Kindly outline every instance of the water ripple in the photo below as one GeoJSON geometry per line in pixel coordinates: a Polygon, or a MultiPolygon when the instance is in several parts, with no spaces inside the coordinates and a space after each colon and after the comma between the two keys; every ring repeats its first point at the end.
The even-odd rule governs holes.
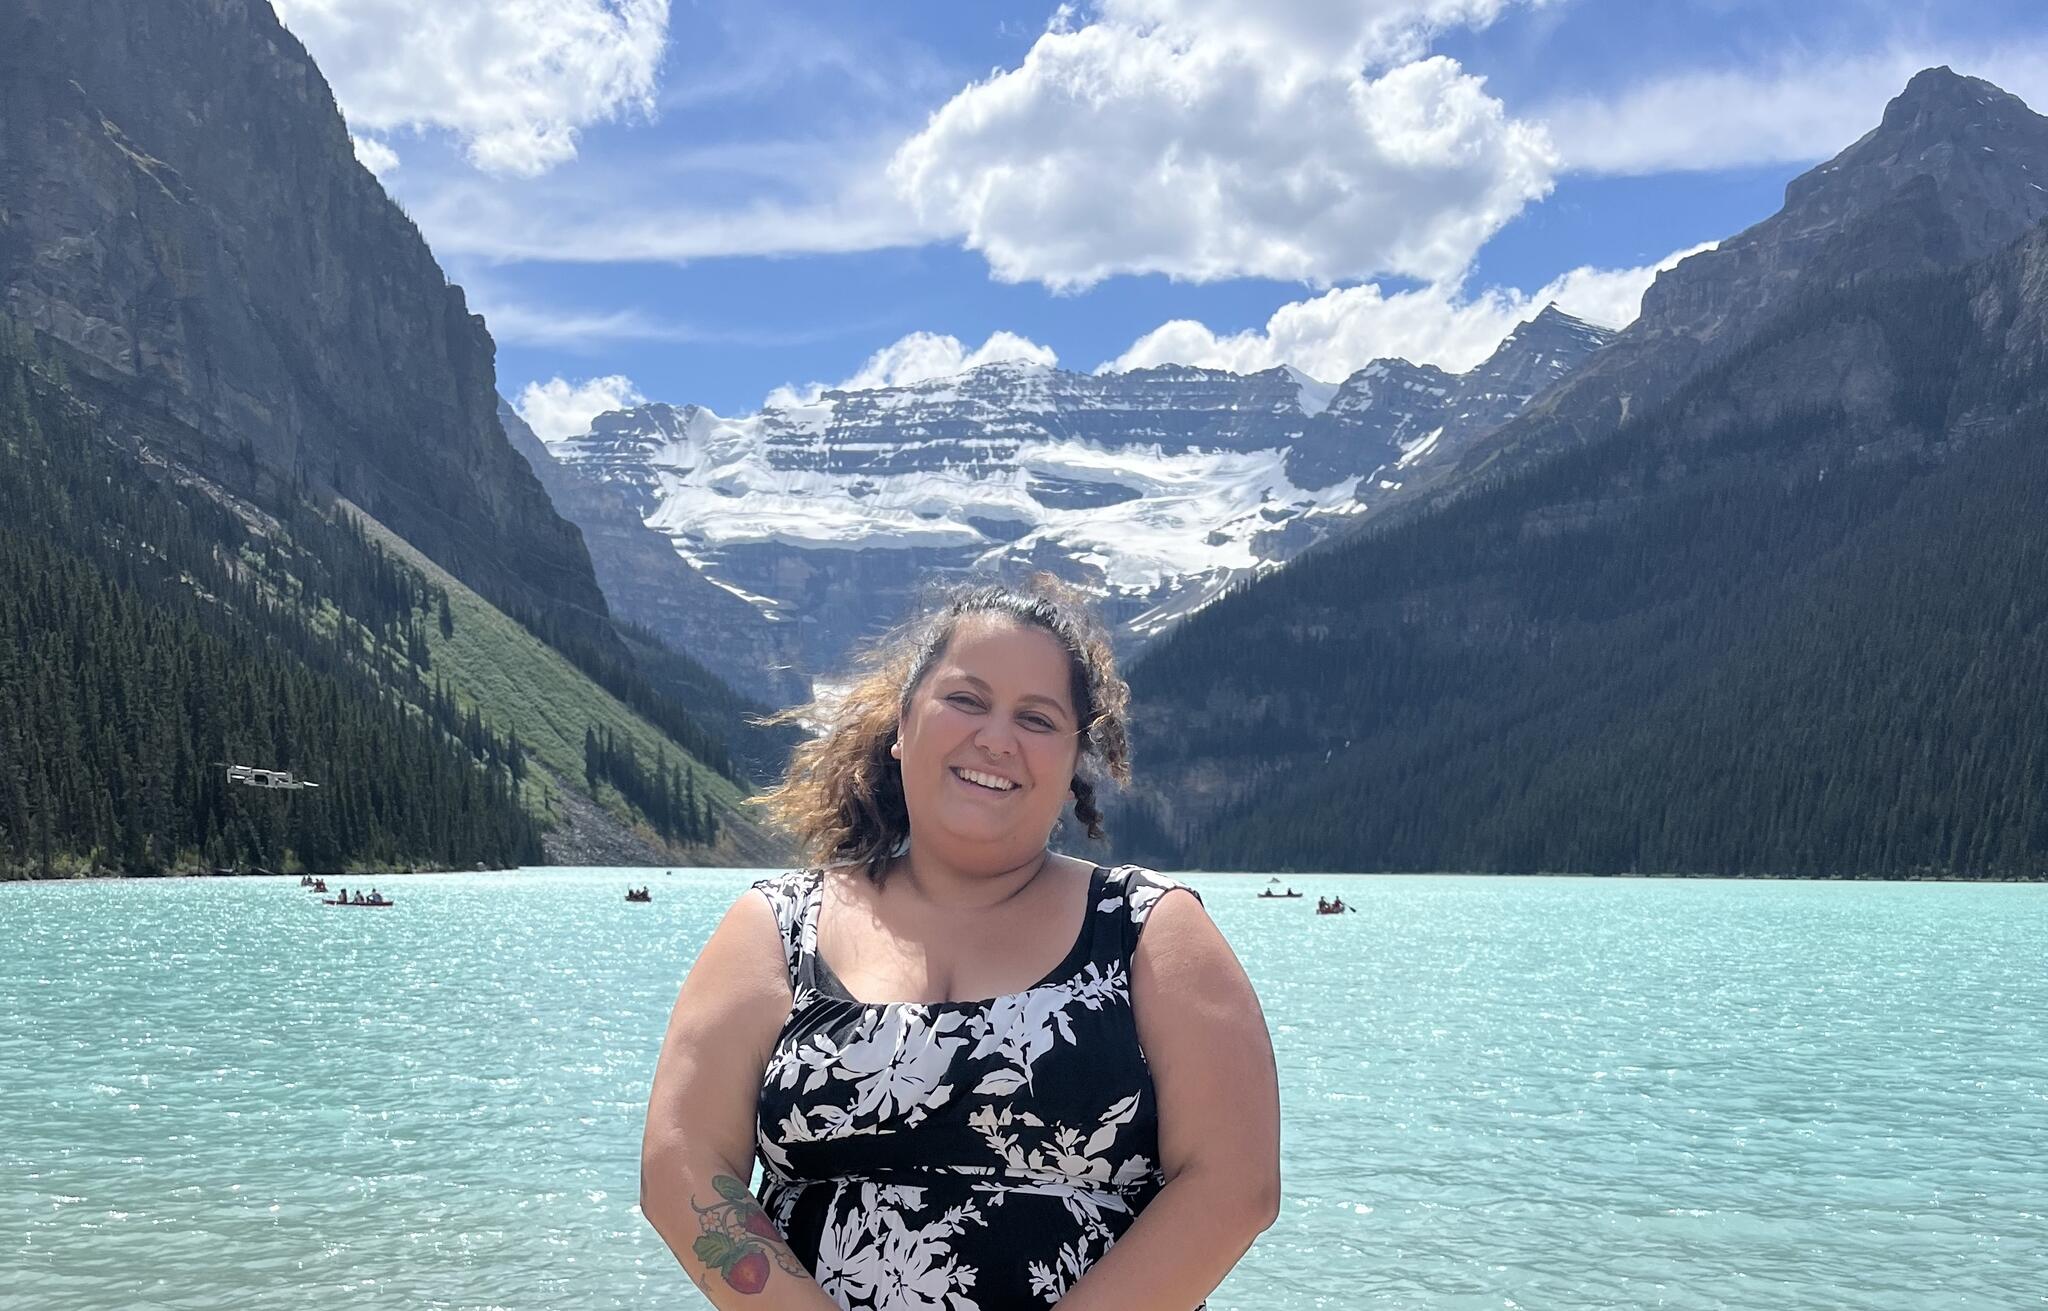
{"type": "MultiPolygon", "coordinates": [[[[1283,1075],[1285,1201],[1279,1219],[1211,1301],[1214,1308],[1776,1308],[2042,1306],[2048,1282],[2048,970],[2048,888],[1420,877],[1292,880],[1309,894],[1342,892],[1362,913],[1333,919],[1251,899],[1263,876],[1196,877],[1260,990],[1283,1075]]],[[[0,886],[0,1209],[20,1220],[0,1234],[1,1306],[642,1307],[695,1304],[695,1293],[636,1208],[640,1120],[669,1005],[694,953],[749,874],[552,870],[391,880],[401,907],[380,917],[335,913],[284,880],[0,886]],[[654,906],[626,906],[618,894],[629,881],[656,883],[654,906]]]]}

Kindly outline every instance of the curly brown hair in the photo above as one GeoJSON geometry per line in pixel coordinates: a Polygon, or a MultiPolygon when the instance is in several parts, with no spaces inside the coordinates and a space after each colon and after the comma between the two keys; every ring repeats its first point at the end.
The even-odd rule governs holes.
{"type": "Polygon", "coordinates": [[[858,865],[877,883],[911,831],[899,766],[889,752],[916,690],[966,618],[992,614],[1047,631],[1068,655],[1071,698],[1081,725],[1076,773],[1071,785],[1075,816],[1092,840],[1104,838],[1095,782],[1083,774],[1079,764],[1091,760],[1118,785],[1129,784],[1128,687],[1116,671],[1111,645],[1085,594],[1047,573],[1038,573],[1021,588],[1003,584],[964,584],[944,594],[938,605],[863,647],[856,656],[854,681],[834,704],[820,699],[753,721],[760,724],[826,724],[826,732],[796,747],[781,784],[746,800],[766,809],[772,821],[795,837],[807,862],[858,865]]]}

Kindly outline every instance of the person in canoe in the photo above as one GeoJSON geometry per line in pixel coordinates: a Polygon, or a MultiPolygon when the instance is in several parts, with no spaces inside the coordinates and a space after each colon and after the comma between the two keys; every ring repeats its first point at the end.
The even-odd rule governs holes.
{"type": "Polygon", "coordinates": [[[716,1306],[818,1311],[1045,1307],[1194,1308],[1206,1299],[1279,1212],[1280,1108],[1271,1040],[1252,984],[1191,886],[1137,865],[1102,865],[1050,848],[1062,819],[1099,841],[1098,787],[1128,781],[1127,687],[1084,597],[1044,574],[1022,587],[966,584],[865,651],[839,696],[764,721],[822,723],[823,733],[795,747],[783,782],[755,799],[789,832],[806,865],[744,890],[703,946],[680,989],[652,1083],[641,1157],[641,1211],[716,1306]],[[764,1173],[758,1198],[749,1187],[758,1153],[764,1173]]]}

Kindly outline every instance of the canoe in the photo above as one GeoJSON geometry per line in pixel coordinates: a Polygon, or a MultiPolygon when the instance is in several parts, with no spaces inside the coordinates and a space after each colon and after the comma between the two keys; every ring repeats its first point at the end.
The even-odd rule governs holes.
{"type": "Polygon", "coordinates": [[[323,898],[322,904],[332,906],[346,906],[368,908],[388,908],[395,903],[389,899],[375,902],[357,902],[323,898]]]}

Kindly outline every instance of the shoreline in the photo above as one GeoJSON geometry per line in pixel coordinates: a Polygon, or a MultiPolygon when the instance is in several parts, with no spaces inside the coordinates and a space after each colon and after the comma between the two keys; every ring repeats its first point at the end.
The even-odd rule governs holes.
{"type": "MultiPolygon", "coordinates": [[[[1910,883],[2048,885],[2048,874],[1985,876],[1914,874],[1833,877],[1806,875],[1679,873],[1631,873],[1599,874],[1563,871],[1518,872],[1435,870],[1397,871],[1169,870],[1175,876],[1275,877],[1294,880],[1444,877],[1657,881],[1703,881],[1856,884],[1910,883]]],[[[726,869],[741,871],[780,867],[736,866],[642,865],[603,866],[551,864],[495,868],[432,868],[316,874],[311,877],[329,879],[389,879],[458,874],[506,874],[541,870],[597,869],[625,871],[726,869]]],[[[101,873],[56,875],[48,877],[0,877],[0,885],[136,882],[179,882],[212,879],[235,881],[258,879],[290,879],[296,887],[302,873],[205,871],[152,874],[101,873]]]]}

